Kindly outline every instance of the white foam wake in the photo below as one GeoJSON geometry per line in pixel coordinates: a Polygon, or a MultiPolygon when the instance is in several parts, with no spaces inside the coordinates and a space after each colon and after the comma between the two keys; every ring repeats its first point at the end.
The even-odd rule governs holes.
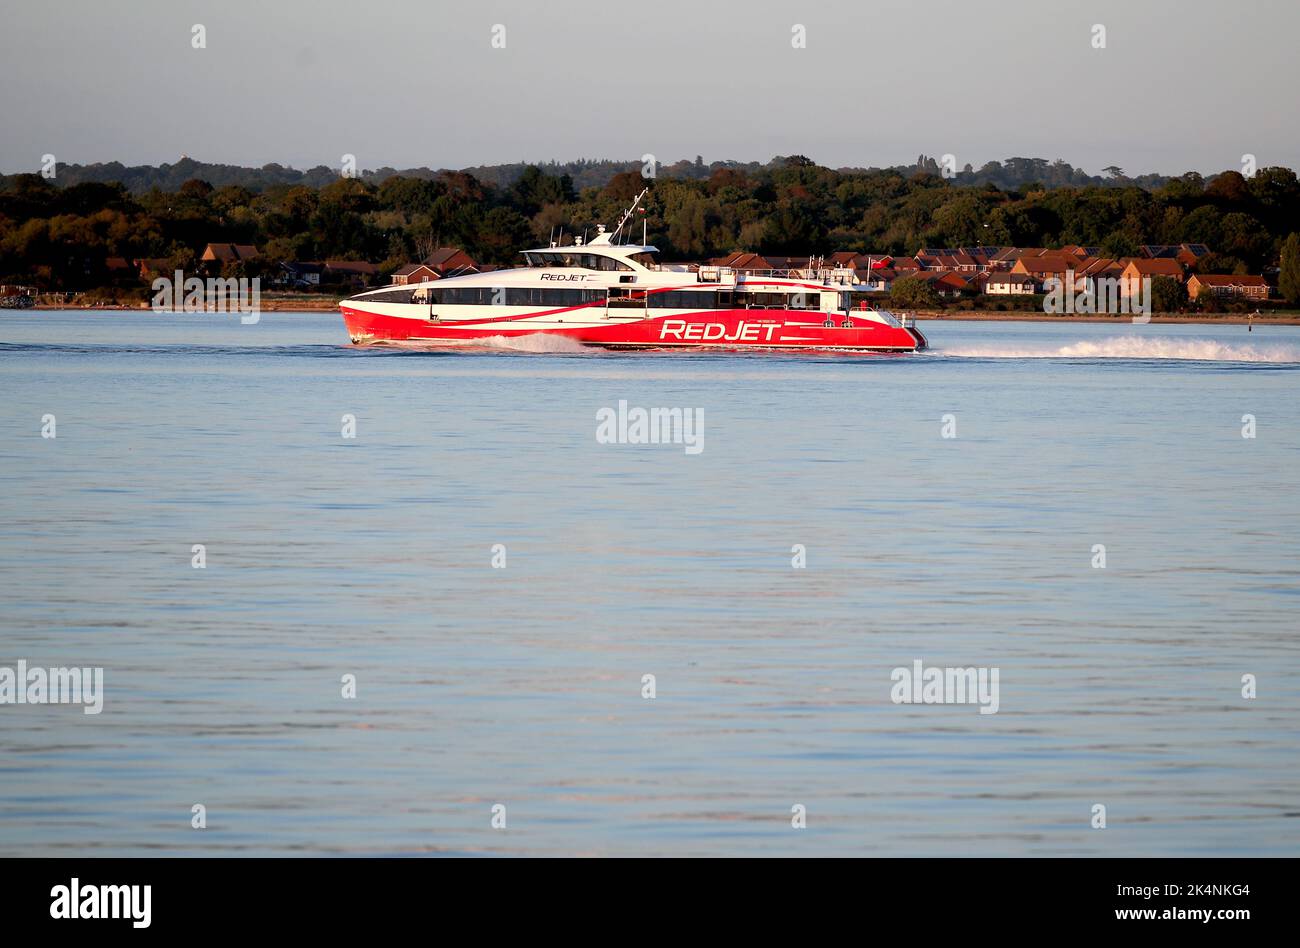
{"type": "Polygon", "coordinates": [[[1063,346],[1034,348],[991,345],[946,347],[932,350],[937,355],[957,357],[1023,359],[1034,358],[1135,359],[1152,359],[1278,363],[1300,362],[1300,347],[1292,345],[1228,343],[1205,339],[1142,337],[1113,337],[1099,340],[1074,342],[1063,346]]]}
{"type": "Polygon", "coordinates": [[[592,350],[569,337],[542,333],[533,333],[520,336],[493,336],[475,340],[474,344],[479,346],[531,353],[584,353],[592,350]]]}

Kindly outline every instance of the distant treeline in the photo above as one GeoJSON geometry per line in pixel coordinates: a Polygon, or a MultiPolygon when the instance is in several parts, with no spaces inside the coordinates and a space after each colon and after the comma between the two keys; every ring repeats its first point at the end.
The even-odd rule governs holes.
{"type": "MultiPolygon", "coordinates": [[[[778,255],[816,255],[836,250],[912,254],[922,247],[1087,245],[1109,256],[1134,256],[1142,244],[1202,243],[1212,248],[1217,272],[1259,272],[1276,264],[1284,237],[1300,227],[1300,185],[1292,169],[1264,168],[1249,178],[1231,170],[1207,179],[1196,173],[1137,184],[1115,173],[1103,183],[1066,165],[1016,159],[944,178],[938,165],[923,157],[913,169],[833,170],[796,155],[761,165],[689,162],[663,167],[649,180],[636,162],[581,162],[563,165],[498,166],[468,171],[369,172],[350,179],[324,167],[303,173],[273,165],[254,170],[183,162],[147,171],[164,177],[151,183],[123,166],[59,166],[53,182],[36,174],[6,176],[0,195],[0,282],[36,282],[48,290],[104,286],[107,258],[162,258],[187,270],[207,243],[255,244],[262,256],[253,268],[273,268],[282,260],[367,259],[390,271],[444,246],[462,247],[482,263],[511,263],[519,250],[612,223],[634,195],[648,184],[648,235],[667,260],[698,260],[742,249],[778,255]]],[[[632,224],[635,240],[641,233],[640,218],[632,224]]]]}
{"type": "MultiPolygon", "coordinates": [[[[302,171],[273,163],[257,168],[202,162],[186,157],[173,164],[126,166],[119,162],[57,165],[56,184],[67,186],[89,182],[122,184],[131,194],[140,195],[152,190],[175,191],[188,180],[201,179],[218,188],[233,184],[257,193],[277,185],[302,185],[319,189],[340,176],[340,169],[321,165],[302,171]]],[[[1033,184],[1048,188],[1086,185],[1160,187],[1170,179],[1153,173],[1129,179],[1118,166],[1105,169],[1102,175],[1093,176],[1060,160],[1012,157],[1002,161],[990,161],[975,170],[971,164],[949,170],[953,183],[982,186],[991,183],[1005,190],[1033,184]]],[[[567,174],[576,190],[606,186],[616,174],[642,170],[643,162],[602,159],[583,159],[567,162],[515,163],[459,168],[485,184],[501,188],[512,186],[530,166],[556,178],[567,174]]],[[[756,162],[716,161],[706,164],[699,155],[693,160],[682,160],[657,168],[659,177],[704,180],[719,170],[740,171],[752,176],[781,168],[789,159],[780,155],[767,164],[756,162]]],[[[888,171],[908,177],[921,172],[943,177],[942,160],[920,154],[914,164],[883,169],[848,167],[836,169],[845,174],[888,171]]],[[[377,184],[394,175],[435,181],[446,169],[385,167],[357,172],[359,179],[377,184]]],[[[0,175],[0,189],[17,175],[0,175]]]]}

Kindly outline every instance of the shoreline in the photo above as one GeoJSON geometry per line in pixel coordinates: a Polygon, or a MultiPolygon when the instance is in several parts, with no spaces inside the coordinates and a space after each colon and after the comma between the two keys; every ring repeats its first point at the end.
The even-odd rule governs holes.
{"type": "MultiPolygon", "coordinates": [[[[964,321],[1044,322],[1051,323],[1107,323],[1117,325],[1133,325],[1132,314],[1115,315],[1091,314],[1050,315],[1039,313],[1023,313],[970,311],[950,314],[920,311],[913,314],[920,320],[937,322],[964,321]]],[[[1255,325],[1300,325],[1300,314],[1261,315],[1250,320],[1248,314],[1227,314],[1204,316],[1181,314],[1153,315],[1149,319],[1150,324],[1229,325],[1247,325],[1250,321],[1255,325]]]]}
{"type": "MultiPolygon", "coordinates": [[[[1107,323],[1117,325],[1132,325],[1132,314],[1082,314],[1052,315],[1036,312],[992,311],[916,311],[912,314],[919,320],[937,322],[987,321],[1043,323],[1107,323]]],[[[1248,314],[1191,315],[1187,314],[1153,315],[1148,320],[1152,324],[1219,325],[1246,325],[1249,321],[1248,314]]],[[[340,301],[320,300],[263,300],[260,304],[261,312],[299,312],[304,313],[337,312],[340,301]]],[[[148,306],[110,304],[95,306],[66,306],[40,303],[27,310],[54,311],[94,310],[98,311],[149,312],[148,306]]],[[[1300,313],[1263,314],[1253,319],[1254,324],[1264,326],[1300,326],[1300,313]]]]}
{"type": "MultiPolygon", "coordinates": [[[[1132,315],[1098,315],[1094,313],[1072,313],[1068,316],[1049,316],[1045,313],[1028,312],[994,312],[972,311],[947,313],[918,311],[911,314],[924,323],[1109,323],[1115,325],[1132,325],[1132,315]]],[[[1242,313],[1226,313],[1220,316],[1190,316],[1186,315],[1152,316],[1151,323],[1169,325],[1247,325],[1248,317],[1242,313]]],[[[338,303],[309,303],[298,300],[284,300],[274,299],[261,302],[261,312],[338,313],[338,303]]],[[[149,312],[149,307],[127,306],[54,306],[48,303],[39,303],[26,309],[13,309],[13,312],[52,311],[60,312],[91,311],[149,312]]],[[[1300,326],[1300,312],[1276,316],[1257,316],[1253,324],[1263,326],[1300,326]]]]}
{"type": "MultiPolygon", "coordinates": [[[[259,304],[259,312],[326,312],[337,311],[341,301],[309,300],[262,300],[259,304]]],[[[152,309],[147,305],[110,304],[92,305],[63,305],[43,303],[38,303],[24,310],[14,310],[15,312],[39,310],[44,311],[76,311],[80,310],[93,311],[148,312],[152,309]]]]}

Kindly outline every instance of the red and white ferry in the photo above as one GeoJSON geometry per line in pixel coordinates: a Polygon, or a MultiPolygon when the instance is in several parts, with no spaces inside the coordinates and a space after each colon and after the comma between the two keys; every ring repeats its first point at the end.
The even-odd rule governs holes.
{"type": "Polygon", "coordinates": [[[374,289],[339,304],[353,344],[412,343],[433,346],[481,346],[532,335],[559,336],[582,345],[612,349],[702,348],[840,350],[868,353],[913,352],[926,347],[926,340],[910,318],[900,319],[869,302],[873,291],[857,284],[852,269],[825,267],[740,273],[727,266],[662,266],[655,262],[656,247],[615,242],[640,201],[644,190],[609,234],[602,225],[592,241],[525,251],[523,267],[454,276],[415,285],[374,289]]]}

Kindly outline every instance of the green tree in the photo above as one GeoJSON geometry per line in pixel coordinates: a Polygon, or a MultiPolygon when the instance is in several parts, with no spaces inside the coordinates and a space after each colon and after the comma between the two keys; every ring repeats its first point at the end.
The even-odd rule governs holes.
{"type": "Polygon", "coordinates": [[[1193,266],[1193,270],[1199,274],[1243,274],[1247,272],[1244,263],[1236,257],[1216,252],[1212,252],[1199,258],[1193,266]]]}
{"type": "Polygon", "coordinates": [[[1186,307],[1188,300],[1187,292],[1184,284],[1172,277],[1166,276],[1155,276],[1151,284],[1151,301],[1153,312],[1172,313],[1180,311],[1186,307]]]}
{"type": "Polygon", "coordinates": [[[822,250],[826,232],[822,217],[811,202],[799,200],[784,200],[769,211],[761,247],[762,252],[769,253],[801,255],[812,254],[822,250]]]}
{"type": "Polygon", "coordinates": [[[1250,197],[1249,187],[1245,178],[1239,171],[1229,170],[1214,177],[1206,187],[1205,195],[1229,204],[1243,203],[1250,197]]]}
{"type": "Polygon", "coordinates": [[[1293,232],[1283,242],[1280,261],[1279,289],[1284,298],[1292,305],[1300,304],[1300,234],[1293,232]]]}
{"type": "Polygon", "coordinates": [[[1128,234],[1117,230],[1107,235],[1101,244],[1104,254],[1111,257],[1129,257],[1136,256],[1138,252],[1138,243],[1128,234]]]}
{"type": "Polygon", "coordinates": [[[916,276],[905,276],[897,279],[891,284],[890,299],[892,305],[905,308],[935,308],[941,303],[936,290],[925,280],[916,276]]]}

